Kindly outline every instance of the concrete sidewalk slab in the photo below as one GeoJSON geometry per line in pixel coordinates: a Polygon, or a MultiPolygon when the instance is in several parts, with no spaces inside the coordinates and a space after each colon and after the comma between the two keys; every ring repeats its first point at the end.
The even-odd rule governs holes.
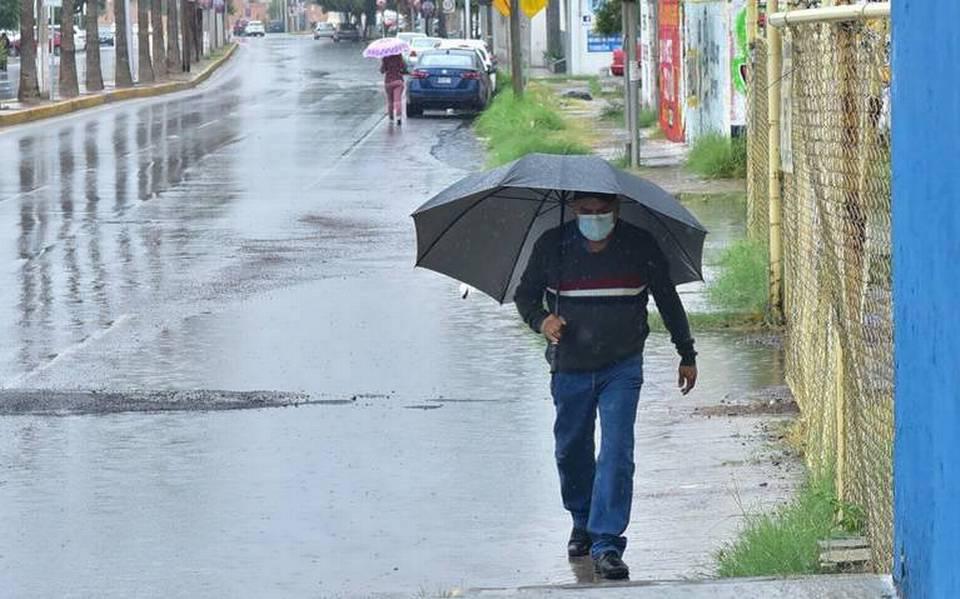
{"type": "Polygon", "coordinates": [[[750,578],[695,581],[666,581],[611,583],[599,585],[576,585],[529,587],[510,589],[471,589],[458,596],[485,598],[506,597],[510,598],[533,599],[564,597],[583,599],[860,599],[895,599],[897,595],[889,575],[864,574],[860,575],[834,575],[799,577],[782,579],[772,578],[750,578]]]}

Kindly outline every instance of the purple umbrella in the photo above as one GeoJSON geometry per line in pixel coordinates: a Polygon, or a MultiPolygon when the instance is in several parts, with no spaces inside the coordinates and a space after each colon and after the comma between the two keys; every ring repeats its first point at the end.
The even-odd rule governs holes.
{"type": "Polygon", "coordinates": [[[410,47],[404,40],[396,38],[389,37],[376,40],[369,44],[363,52],[363,57],[381,59],[390,56],[403,54],[410,51],[410,47]]]}

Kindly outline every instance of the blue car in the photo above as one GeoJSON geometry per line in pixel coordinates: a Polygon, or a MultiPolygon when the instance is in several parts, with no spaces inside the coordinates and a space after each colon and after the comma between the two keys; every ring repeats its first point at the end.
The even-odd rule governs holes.
{"type": "Polygon", "coordinates": [[[481,111],[485,108],[492,94],[492,87],[489,74],[476,51],[472,50],[448,49],[450,50],[427,50],[421,54],[416,69],[412,72],[407,89],[407,116],[422,116],[424,109],[461,109],[481,111]]]}

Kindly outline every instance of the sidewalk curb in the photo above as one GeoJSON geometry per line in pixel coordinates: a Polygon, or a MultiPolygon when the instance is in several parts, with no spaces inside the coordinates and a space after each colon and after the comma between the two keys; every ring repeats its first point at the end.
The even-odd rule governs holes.
{"type": "Polygon", "coordinates": [[[193,89],[210,78],[214,72],[235,54],[238,45],[235,41],[228,48],[225,54],[206,67],[199,75],[188,81],[176,81],[141,87],[132,87],[84,96],[26,109],[7,114],[0,113],[0,127],[5,127],[33,122],[63,115],[119,101],[152,97],[193,89]]]}

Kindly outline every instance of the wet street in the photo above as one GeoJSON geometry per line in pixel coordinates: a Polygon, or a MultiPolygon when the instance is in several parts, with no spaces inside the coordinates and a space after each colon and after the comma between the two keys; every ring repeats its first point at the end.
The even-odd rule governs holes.
{"type": "MultiPolygon", "coordinates": [[[[197,91],[121,104],[0,132],[0,500],[0,594],[18,597],[216,597],[421,595],[465,587],[574,582],[585,566],[565,559],[569,520],[561,505],[552,451],[552,408],[542,342],[521,323],[512,305],[502,307],[478,293],[461,300],[456,282],[413,267],[415,246],[410,212],[434,193],[485,162],[467,121],[453,117],[412,120],[399,129],[385,122],[376,65],[359,57],[359,46],[315,42],[305,37],[272,36],[247,41],[228,65],[197,91]],[[301,404],[283,408],[162,411],[158,408],[212,408],[255,390],[257,402],[301,404]],[[99,398],[117,392],[137,395],[124,411],[95,414],[99,398]],[[56,415],[32,413],[33,401],[56,415]]],[[[679,577],[708,573],[718,540],[731,538],[744,505],[776,501],[793,485],[793,474],[755,465],[770,451],[754,416],[726,420],[695,417],[692,410],[748,395],[783,380],[775,350],[727,335],[698,333],[700,386],[687,400],[675,392],[677,358],[666,334],[649,339],[639,420],[635,499],[627,555],[634,579],[679,577]]],[[[704,224],[731,234],[743,225],[728,212],[707,210],[704,224]]]]}

